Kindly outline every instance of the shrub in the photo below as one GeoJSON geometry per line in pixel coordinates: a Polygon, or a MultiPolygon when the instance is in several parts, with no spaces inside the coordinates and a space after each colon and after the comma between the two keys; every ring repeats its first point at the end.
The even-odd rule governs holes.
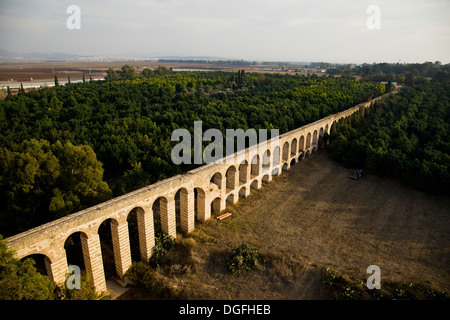
{"type": "Polygon", "coordinates": [[[259,265],[259,255],[255,247],[242,243],[238,248],[233,249],[227,260],[227,265],[228,269],[233,275],[245,271],[251,271],[259,265]]]}
{"type": "Polygon", "coordinates": [[[83,271],[81,275],[81,289],[69,289],[67,286],[67,275],[66,280],[63,284],[58,285],[57,296],[57,300],[95,300],[99,298],[99,297],[93,284],[91,283],[89,274],[87,274],[83,271]]]}
{"type": "Polygon", "coordinates": [[[330,289],[333,294],[335,299],[340,300],[369,300],[373,299],[378,300],[384,299],[405,300],[449,300],[450,296],[443,290],[439,291],[429,287],[426,287],[420,284],[407,283],[407,284],[400,283],[387,280],[382,282],[382,288],[379,290],[369,290],[366,286],[365,282],[360,279],[356,279],[350,276],[328,268],[324,268],[322,281],[324,285],[330,289]]]}
{"type": "Polygon", "coordinates": [[[150,293],[155,293],[158,282],[158,278],[159,274],[145,262],[140,261],[140,262],[134,262],[127,272],[126,275],[130,281],[140,289],[145,292],[150,293]]]}
{"type": "Polygon", "coordinates": [[[175,245],[175,238],[169,235],[165,234],[161,234],[160,236],[155,239],[155,246],[154,251],[151,257],[149,262],[150,266],[155,267],[160,264],[162,259],[170,250],[174,249],[175,245]]]}

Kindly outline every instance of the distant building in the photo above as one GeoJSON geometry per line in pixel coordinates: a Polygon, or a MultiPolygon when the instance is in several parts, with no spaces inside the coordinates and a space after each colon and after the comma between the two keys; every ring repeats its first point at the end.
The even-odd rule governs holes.
{"type": "MultiPolygon", "coordinates": [[[[384,85],[385,85],[389,82],[385,81],[381,81],[380,83],[384,85]]],[[[397,82],[391,82],[392,85],[397,86],[397,82]]]]}

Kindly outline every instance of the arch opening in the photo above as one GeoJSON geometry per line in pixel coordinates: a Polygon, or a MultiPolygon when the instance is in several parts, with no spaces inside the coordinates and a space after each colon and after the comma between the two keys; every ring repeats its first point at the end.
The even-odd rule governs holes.
{"type": "Polygon", "coordinates": [[[290,162],[290,167],[291,167],[296,164],[296,161],[294,157],[290,162]]]}
{"type": "Polygon", "coordinates": [[[211,205],[211,214],[217,214],[221,212],[221,199],[222,198],[218,197],[211,201],[210,207],[211,205]]]}
{"type": "Polygon", "coordinates": [[[202,188],[197,187],[198,188],[194,188],[194,210],[195,220],[197,221],[201,221],[205,220],[206,197],[206,195],[202,188]]]}
{"type": "Polygon", "coordinates": [[[52,276],[51,269],[50,270],[51,261],[46,255],[42,254],[32,254],[19,259],[22,261],[26,261],[24,260],[30,259],[34,261],[34,266],[39,273],[45,276],[48,276],[51,280],[52,276]]]}
{"type": "Polygon", "coordinates": [[[226,204],[229,205],[233,205],[234,203],[234,194],[230,194],[226,199],[226,204]]]}
{"type": "Polygon", "coordinates": [[[81,238],[82,236],[87,237],[83,232],[74,232],[66,238],[64,244],[64,248],[66,253],[67,265],[77,265],[82,271],[86,270],[85,260],[84,259],[81,238]]]}
{"type": "Polygon", "coordinates": [[[318,134],[317,130],[314,130],[313,135],[313,143],[312,141],[314,148],[318,143],[318,134]]]}
{"type": "Polygon", "coordinates": [[[215,189],[216,188],[220,190],[222,185],[222,175],[219,171],[212,176],[210,180],[211,190],[215,189]]]}
{"type": "Polygon", "coordinates": [[[250,187],[256,190],[260,189],[259,188],[259,184],[258,180],[254,180],[251,184],[250,187]]]}
{"type": "Polygon", "coordinates": [[[307,134],[306,143],[306,150],[308,150],[311,146],[311,133],[309,133],[307,134]]]}
{"type": "Polygon", "coordinates": [[[297,151],[297,140],[295,137],[292,141],[291,146],[291,156],[295,156],[297,151]]]}
{"type": "Polygon", "coordinates": [[[283,152],[282,159],[283,161],[287,161],[289,156],[289,143],[286,141],[283,146],[283,152]]]}
{"type": "Polygon", "coordinates": [[[239,190],[239,193],[238,193],[240,197],[245,198],[247,195],[246,191],[246,187],[245,186],[243,187],[239,190]]]}
{"type": "Polygon", "coordinates": [[[176,192],[175,197],[175,212],[176,228],[177,232],[181,232],[182,227],[181,229],[182,219],[187,219],[187,207],[188,209],[187,196],[188,192],[185,188],[181,188],[176,192]]]}
{"type": "Polygon", "coordinates": [[[259,166],[260,162],[259,159],[259,155],[256,155],[252,158],[251,163],[251,178],[257,177],[260,173],[259,170],[259,166]]]}
{"type": "Polygon", "coordinates": [[[226,172],[226,187],[228,190],[232,190],[235,188],[236,180],[236,175],[237,171],[235,167],[236,166],[230,166],[226,172]]]}
{"type": "Polygon", "coordinates": [[[270,150],[266,150],[263,155],[262,160],[262,166],[264,172],[270,168],[270,161],[271,155],[270,150]]]}
{"type": "Polygon", "coordinates": [[[276,146],[273,151],[273,162],[272,166],[275,167],[279,165],[280,163],[280,147],[278,146],[276,146]]]}
{"type": "Polygon", "coordinates": [[[239,185],[241,185],[247,183],[248,163],[245,159],[239,166],[239,185]]]}
{"type": "Polygon", "coordinates": [[[101,224],[98,229],[98,234],[100,238],[101,251],[103,263],[104,272],[106,280],[116,277],[116,267],[112,236],[112,221],[116,221],[114,219],[111,218],[104,220],[101,224]]]}
{"type": "Polygon", "coordinates": [[[303,152],[304,150],[305,139],[303,135],[300,137],[299,144],[299,152],[303,152]]]}
{"type": "Polygon", "coordinates": [[[162,234],[162,225],[161,220],[163,215],[167,215],[167,206],[168,202],[166,198],[164,197],[158,197],[153,203],[152,207],[154,223],[154,231],[155,237],[160,237],[162,234]]]}
{"type": "Polygon", "coordinates": [[[141,261],[140,242],[139,236],[138,213],[143,214],[144,210],[140,207],[134,207],[129,213],[127,217],[128,228],[130,245],[130,249],[131,257],[132,261],[137,261],[135,262],[141,261]]]}

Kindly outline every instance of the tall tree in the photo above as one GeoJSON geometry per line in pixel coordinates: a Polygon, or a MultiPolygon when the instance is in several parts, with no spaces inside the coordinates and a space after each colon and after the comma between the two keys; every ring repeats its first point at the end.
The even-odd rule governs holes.
{"type": "Polygon", "coordinates": [[[107,77],[106,75],[105,80],[113,81],[114,80],[118,80],[119,78],[119,76],[115,70],[111,68],[110,67],[107,71],[107,77]]]}
{"type": "Polygon", "coordinates": [[[9,250],[7,243],[3,239],[1,234],[0,236],[0,300],[51,300],[56,298],[55,293],[56,286],[48,277],[39,273],[34,266],[34,261],[31,259],[26,259],[25,261],[21,261],[15,258],[13,251],[9,250]]]}

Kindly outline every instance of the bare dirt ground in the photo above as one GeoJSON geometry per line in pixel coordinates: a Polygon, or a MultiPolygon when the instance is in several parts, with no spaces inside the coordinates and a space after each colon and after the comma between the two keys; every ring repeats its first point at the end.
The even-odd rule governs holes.
{"type": "MultiPolygon", "coordinates": [[[[252,190],[252,195],[226,210],[233,212],[233,216],[222,221],[212,220],[196,226],[196,230],[190,235],[197,243],[192,252],[193,269],[181,275],[175,275],[172,280],[189,297],[195,299],[329,299],[330,294],[321,283],[321,268],[329,267],[365,281],[369,275],[365,272],[369,265],[378,265],[381,270],[381,286],[386,279],[403,283],[414,282],[450,292],[450,232],[450,198],[425,194],[405,187],[396,180],[382,178],[369,174],[357,181],[349,179],[350,170],[344,168],[330,159],[326,150],[321,150],[296,164],[287,172],[259,190],[252,190]],[[271,260],[255,272],[232,277],[225,268],[226,253],[243,242],[255,246],[263,256],[271,260]]],[[[122,298],[145,298],[132,292],[122,298]]]]}

